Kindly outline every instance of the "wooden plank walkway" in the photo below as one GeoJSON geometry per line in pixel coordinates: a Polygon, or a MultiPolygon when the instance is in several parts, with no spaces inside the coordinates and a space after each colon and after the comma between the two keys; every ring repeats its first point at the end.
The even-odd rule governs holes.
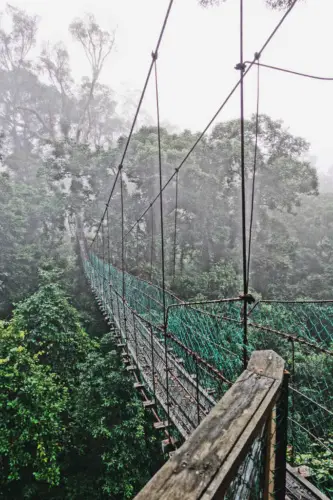
{"type": "MultiPolygon", "coordinates": [[[[114,294],[101,293],[101,290],[94,289],[91,282],[92,289],[105,317],[112,326],[115,322],[117,328],[112,331],[119,347],[125,354],[130,354],[142,376],[144,383],[135,382],[134,387],[139,390],[147,387],[152,394],[155,386],[155,395],[158,402],[165,411],[176,427],[185,439],[189,437],[214,406],[216,402],[212,396],[212,391],[199,386],[199,396],[200,406],[198,419],[198,410],[196,402],[198,388],[194,378],[183,369],[183,361],[175,356],[171,350],[167,350],[168,354],[168,370],[166,370],[165,353],[164,346],[160,339],[153,335],[153,350],[152,348],[151,333],[146,323],[136,318],[134,322],[138,322],[139,327],[135,328],[132,321],[126,321],[126,329],[121,311],[123,305],[114,294]],[[172,396],[167,405],[166,388],[167,377],[168,373],[169,392],[172,396]],[[154,379],[152,371],[152,361],[154,357],[155,368],[154,379]]],[[[309,482],[299,477],[288,466],[287,473],[287,488],[288,494],[287,498],[291,500],[303,498],[310,500],[330,500],[309,482]],[[306,497],[298,496],[306,493],[306,497]]],[[[85,253],[80,240],[81,251],[84,259],[85,253]]],[[[132,312],[126,305],[128,316],[130,317],[132,312]]]]}
{"type": "Polygon", "coordinates": [[[183,437],[187,439],[200,422],[209,412],[215,404],[214,400],[196,381],[184,368],[182,362],[177,359],[172,350],[167,347],[167,360],[165,354],[165,348],[163,340],[151,331],[148,324],[135,315],[126,303],[122,302],[114,291],[107,295],[101,293],[100,289],[93,289],[96,296],[100,297],[100,306],[107,316],[115,322],[117,329],[121,336],[121,340],[117,346],[121,349],[124,359],[128,354],[132,361],[127,370],[138,370],[153,400],[155,390],[155,398],[183,437]],[[199,394],[199,409],[196,401],[199,394]]]}

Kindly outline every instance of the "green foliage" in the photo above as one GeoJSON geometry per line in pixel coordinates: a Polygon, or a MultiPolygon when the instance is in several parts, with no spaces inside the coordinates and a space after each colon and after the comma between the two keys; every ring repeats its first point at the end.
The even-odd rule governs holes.
{"type": "Polygon", "coordinates": [[[323,442],[325,449],[323,446],[316,444],[312,444],[310,453],[302,454],[301,453],[296,455],[296,464],[308,466],[311,474],[311,480],[313,480],[318,488],[323,489],[329,494],[333,495],[333,454],[332,450],[333,440],[333,434],[331,433],[326,441],[323,442]]]}
{"type": "Polygon", "coordinates": [[[26,344],[26,333],[16,330],[16,325],[0,323],[0,452],[1,456],[0,477],[1,491],[8,494],[10,498],[18,498],[19,492],[29,488],[30,484],[34,481],[44,482],[53,486],[58,484],[60,479],[59,454],[64,450],[66,432],[62,417],[68,403],[68,390],[61,385],[57,376],[51,372],[50,368],[41,364],[39,359],[43,352],[31,353],[26,344]]]}
{"type": "MultiPolygon", "coordinates": [[[[198,145],[178,174],[178,200],[176,213],[175,201],[176,185],[174,179],[163,191],[164,217],[164,234],[167,280],[177,294],[185,298],[193,298],[199,294],[211,298],[236,293],[241,275],[241,215],[239,158],[241,145],[238,119],[218,124],[198,145]]],[[[255,210],[252,242],[251,283],[254,290],[266,298],[286,296],[294,292],[294,267],[301,249],[295,233],[290,231],[303,207],[319,193],[316,169],[305,159],[310,145],[303,139],[292,135],[280,121],[275,121],[266,115],[260,115],[259,122],[255,210]]],[[[129,182],[124,192],[125,222],[126,233],[159,192],[157,131],[155,127],[142,127],[133,137],[128,150],[126,172],[129,182]]],[[[161,254],[159,208],[156,202],[126,239],[126,268],[131,273],[156,282],[161,280],[161,254]]],[[[163,182],[167,181],[197,139],[197,135],[187,130],[175,135],[161,130],[161,143],[163,158],[163,182]]],[[[110,236],[110,257],[114,266],[121,267],[121,249],[120,242],[121,228],[119,188],[117,184],[109,213],[109,227],[104,229],[110,236]]],[[[255,118],[245,121],[246,143],[246,181],[249,193],[252,185],[253,153],[255,142],[255,118]]],[[[84,217],[87,229],[96,229],[103,207],[100,202],[86,207],[84,217]]],[[[103,247],[101,233],[94,246],[99,247],[99,256],[106,258],[107,249],[103,247]]],[[[124,140],[119,140],[115,151],[110,152],[111,158],[120,156],[124,140]]],[[[99,193],[99,200],[107,199],[109,183],[99,193]]]]}
{"type": "Polygon", "coordinates": [[[126,371],[122,369],[118,355],[114,352],[110,335],[104,336],[100,342],[90,340],[80,326],[78,313],[70,304],[62,289],[54,280],[61,278],[61,273],[56,269],[40,271],[40,286],[35,293],[17,306],[12,321],[7,325],[0,323],[0,452],[3,458],[0,467],[0,484],[5,499],[22,498],[79,499],[83,498],[100,499],[104,498],[129,499],[144,485],[161,463],[159,444],[152,434],[153,428],[133,390],[133,383],[126,371]]]}
{"type": "MultiPolygon", "coordinates": [[[[75,395],[75,409],[73,415],[74,438],[75,448],[80,451],[77,453],[78,461],[76,465],[77,477],[81,477],[84,483],[98,484],[98,494],[90,498],[107,498],[111,495],[121,499],[129,499],[145,484],[161,462],[160,459],[153,463],[153,456],[158,457],[157,444],[152,435],[152,425],[146,418],[143,411],[142,404],[133,396],[133,381],[121,367],[117,354],[112,349],[112,341],[108,335],[103,337],[101,347],[102,352],[91,353],[83,365],[79,382],[75,395]],[[94,464],[91,473],[85,467],[86,463],[94,464]],[[98,476],[95,471],[100,471],[98,476]]],[[[77,493],[75,498],[81,498],[77,493]]]]}
{"type": "Polygon", "coordinates": [[[70,304],[58,284],[49,282],[52,276],[45,272],[42,277],[45,283],[41,285],[36,293],[31,296],[17,307],[14,313],[14,323],[17,329],[27,331],[26,342],[29,349],[33,354],[42,351],[38,361],[51,367],[52,371],[58,374],[60,378],[70,385],[74,384],[79,372],[79,364],[84,361],[94,344],[80,326],[78,313],[70,304]]]}
{"type": "Polygon", "coordinates": [[[186,275],[175,276],[177,277],[172,283],[172,289],[176,294],[184,299],[194,298],[201,301],[204,297],[208,299],[214,299],[237,296],[241,288],[241,282],[234,265],[230,262],[228,263],[221,261],[212,266],[210,270],[206,272],[196,272],[195,268],[189,269],[186,275]]]}
{"type": "Polygon", "coordinates": [[[22,299],[37,286],[38,274],[37,270],[40,263],[45,259],[55,258],[61,264],[60,252],[63,248],[63,237],[64,223],[62,209],[62,197],[48,194],[46,185],[40,177],[38,187],[33,186],[12,178],[5,173],[0,173],[0,226],[2,235],[1,248],[2,259],[0,265],[0,312],[4,315],[12,303],[22,299]]]}
{"type": "MultiPolygon", "coordinates": [[[[0,30],[0,102],[3,112],[0,118],[0,230],[0,317],[9,318],[14,304],[19,303],[9,324],[0,327],[0,416],[1,488],[5,498],[95,499],[132,497],[159,465],[160,457],[150,423],[132,391],[131,381],[121,368],[102,319],[90,295],[75,255],[75,246],[67,228],[71,216],[81,216],[87,234],[93,234],[100,220],[126,139],[122,134],[126,120],[118,116],[112,90],[98,81],[105,58],[113,47],[113,35],[102,31],[92,17],[71,23],[71,31],[86,53],[91,71],[78,85],[73,80],[68,52],[62,43],[43,50],[36,64],[28,58],[36,42],[37,18],[8,6],[10,31],[0,30]]],[[[331,192],[318,196],[317,170],[306,160],[310,144],[289,132],[281,122],[264,115],[259,117],[257,173],[250,284],[255,293],[265,298],[288,297],[330,298],[333,285],[333,205],[331,192]]],[[[175,181],[163,191],[167,286],[183,299],[216,298],[239,295],[241,275],[240,150],[239,120],[231,120],[218,125],[200,142],[179,173],[178,211],[175,207],[175,181]]],[[[157,127],[142,127],[133,134],[125,164],[124,207],[125,232],[128,230],[159,192],[157,127]]],[[[126,240],[126,269],[133,274],[159,283],[161,278],[161,254],[159,210],[157,202],[126,240]]],[[[190,335],[191,347],[232,377],[240,366],[238,354],[231,363],[225,352],[242,351],[242,336],[237,325],[222,326],[211,320],[206,322],[209,339],[190,335]],[[222,357],[214,346],[224,347],[222,357]]],[[[304,348],[296,350],[297,375],[292,382],[312,400],[324,403],[333,366],[323,355],[313,355],[304,348]]],[[[172,175],[199,135],[187,130],[176,133],[161,130],[163,183],[172,175]]],[[[101,226],[110,234],[111,248],[107,249],[100,238],[96,242],[98,256],[121,267],[121,238],[120,195],[118,183],[109,210],[109,226],[101,226]]],[[[298,461],[308,462],[321,482],[331,470],[331,457],[316,448],[305,455],[311,440],[302,430],[297,429],[298,461]]],[[[314,413],[308,399],[299,400],[295,418],[323,440],[330,430],[327,414],[314,413]]],[[[249,338],[252,347],[273,348],[292,364],[290,343],[272,334],[262,335],[250,327],[249,338]]],[[[251,190],[255,133],[255,117],[245,121],[245,165],[247,193],[251,190]]],[[[278,329],[294,332],[293,314],[284,307],[278,310],[266,305],[262,313],[278,329]]],[[[309,312],[311,338],[329,348],[331,332],[327,316],[317,319],[309,312]]],[[[197,311],[182,310],[169,316],[175,330],[185,336],[189,323],[193,334],[197,327],[197,311]]],[[[161,307],[152,312],[150,300],[133,290],[129,301],[161,321],[161,307]]],[[[240,309],[228,304],[224,312],[240,319],[240,309]]],[[[266,0],[274,8],[289,6],[289,0],[266,0]]],[[[203,5],[218,3],[213,0],[201,0],[203,5]]],[[[129,274],[125,284],[136,283],[129,274]]],[[[149,284],[140,282],[143,291],[149,289],[149,284]]],[[[156,292],[157,303],[161,301],[161,290],[156,292]]],[[[166,300],[175,301],[169,293],[166,300]]]]}

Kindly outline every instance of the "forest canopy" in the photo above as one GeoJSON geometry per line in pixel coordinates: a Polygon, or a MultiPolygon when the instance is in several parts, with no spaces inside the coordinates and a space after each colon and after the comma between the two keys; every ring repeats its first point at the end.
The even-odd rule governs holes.
{"type": "MultiPolygon", "coordinates": [[[[113,342],[89,292],[80,263],[76,237],[72,232],[74,218],[79,219],[89,240],[94,236],[116,175],[132,119],[128,111],[132,102],[122,103],[111,87],[99,81],[105,63],[114,49],[115,34],[102,29],[92,15],[71,22],[69,32],[87,58],[90,73],[75,81],[67,48],[62,42],[37,46],[38,18],[9,5],[3,14],[9,20],[8,29],[0,28],[0,268],[0,485],[3,498],[98,499],[104,498],[129,499],[149,478],[164,459],[151,424],[133,392],[133,385],[115,352],[113,342]]],[[[261,114],[256,125],[256,115],[245,119],[245,165],[248,213],[250,209],[254,151],[257,142],[256,180],[250,273],[250,288],[255,297],[289,299],[333,299],[333,197],[332,166],[327,165],[327,173],[319,172],[310,160],[310,143],[290,131],[280,119],[261,114]]],[[[177,201],[175,180],[164,190],[164,219],[167,286],[183,300],[238,296],[242,288],[241,245],[240,154],[241,143],[239,120],[217,122],[178,172],[177,201]]],[[[139,126],[134,130],[124,169],[124,210],[125,232],[129,231],[159,192],[158,165],[158,132],[155,125],[139,126]]],[[[156,203],[147,217],[143,217],[126,239],[126,271],[159,285],[161,278],[161,255],[159,209],[156,203]]],[[[172,131],[172,127],[161,128],[163,182],[169,178],[198,138],[196,130],[172,131]]],[[[108,214],[112,264],[121,267],[121,236],[120,193],[118,184],[108,214]]],[[[271,7],[286,7],[290,2],[266,0],[271,7]]]]}
{"type": "MultiPolygon", "coordinates": [[[[264,0],[267,5],[268,6],[273,9],[285,9],[289,7],[293,4],[294,0],[264,0]]],[[[214,6],[215,5],[219,5],[225,1],[228,1],[226,0],[199,0],[200,5],[204,7],[214,6]]]]}

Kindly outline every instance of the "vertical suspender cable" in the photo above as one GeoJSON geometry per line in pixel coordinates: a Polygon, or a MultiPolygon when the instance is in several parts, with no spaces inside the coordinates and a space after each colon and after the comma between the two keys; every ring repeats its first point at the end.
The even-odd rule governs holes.
{"type": "Polygon", "coordinates": [[[245,143],[244,120],[244,74],[245,68],[243,54],[243,48],[244,44],[243,35],[244,28],[243,15],[243,0],[240,0],[240,61],[239,65],[240,73],[240,124],[241,146],[241,188],[242,210],[242,236],[243,268],[243,291],[244,295],[243,312],[243,326],[244,330],[243,337],[243,359],[244,369],[246,368],[247,364],[248,325],[247,316],[247,301],[248,291],[247,268],[247,256],[246,233],[246,211],[245,172],[245,143]]]}
{"type": "Polygon", "coordinates": [[[101,227],[102,239],[102,298],[104,301],[105,289],[105,275],[104,277],[105,269],[105,245],[104,226],[104,219],[103,219],[101,227]]]}
{"type": "Polygon", "coordinates": [[[120,189],[121,211],[121,258],[122,280],[122,293],[123,301],[125,298],[125,257],[124,236],[124,210],[123,189],[123,179],[122,170],[120,173],[120,189]]]}
{"type": "Polygon", "coordinates": [[[162,180],[162,166],[161,143],[160,118],[159,103],[158,81],[157,70],[157,65],[156,61],[157,57],[157,53],[152,56],[155,58],[155,86],[156,98],[157,120],[158,151],[159,175],[159,184],[161,193],[160,196],[160,214],[161,236],[161,256],[162,288],[163,318],[163,323],[165,326],[166,316],[165,288],[165,266],[164,243],[164,234],[163,211],[163,203],[162,180]]]}
{"type": "Polygon", "coordinates": [[[139,225],[138,223],[136,230],[136,266],[138,270],[139,268],[139,225]]]}
{"type": "MultiPolygon", "coordinates": [[[[113,297],[111,287],[111,266],[110,245],[110,236],[109,215],[109,207],[107,207],[106,215],[107,231],[107,237],[108,245],[107,243],[108,251],[108,282],[107,287],[109,300],[111,307],[112,314],[114,317],[113,302],[113,297]]],[[[111,319],[114,320],[114,318],[111,319]]]]}
{"type": "Polygon", "coordinates": [[[154,67],[155,73],[155,86],[156,100],[157,122],[158,150],[159,175],[160,199],[160,213],[161,235],[161,256],[162,278],[162,292],[163,314],[164,345],[165,351],[165,362],[166,384],[166,399],[167,411],[168,425],[169,423],[169,378],[168,363],[167,340],[166,332],[167,328],[166,321],[166,308],[165,285],[165,266],[164,243],[163,207],[162,177],[162,165],[161,142],[160,117],[158,84],[157,61],[157,53],[153,53],[152,55],[155,61],[154,67]]]}
{"type": "Polygon", "coordinates": [[[97,246],[97,252],[96,265],[97,273],[98,295],[100,292],[100,236],[98,233],[96,248],[97,246]]]}
{"type": "Polygon", "coordinates": [[[124,235],[124,208],[123,183],[123,179],[122,168],[120,174],[120,184],[121,216],[121,260],[122,266],[121,264],[122,272],[122,294],[123,310],[124,332],[125,339],[128,351],[127,336],[126,322],[125,301],[126,290],[125,283],[125,258],[124,235]]]}
{"type": "Polygon", "coordinates": [[[177,243],[177,225],[178,205],[178,169],[176,169],[176,176],[175,205],[174,229],[174,241],[173,268],[173,281],[175,280],[176,268],[176,263],[177,243]]]}
{"type": "Polygon", "coordinates": [[[247,273],[247,286],[249,289],[250,264],[251,255],[252,233],[254,214],[254,203],[255,187],[256,175],[257,159],[258,145],[259,123],[259,110],[260,88],[260,66],[258,63],[257,68],[257,85],[256,108],[255,138],[254,152],[252,184],[251,205],[250,221],[249,230],[248,252],[247,273]]]}
{"type": "Polygon", "coordinates": [[[154,209],[155,208],[151,207],[151,246],[150,265],[150,280],[152,283],[153,273],[153,266],[154,248],[154,209]]]}

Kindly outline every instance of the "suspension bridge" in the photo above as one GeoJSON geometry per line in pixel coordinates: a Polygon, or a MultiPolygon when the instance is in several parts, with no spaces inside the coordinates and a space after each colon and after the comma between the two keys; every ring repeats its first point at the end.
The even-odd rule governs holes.
{"type": "MultiPolygon", "coordinates": [[[[127,370],[133,374],[134,387],[142,395],[144,407],[151,410],[155,417],[155,428],[164,431],[163,449],[169,451],[186,440],[233,384],[244,369],[244,349],[249,357],[255,350],[272,348],[282,356],[290,373],[288,427],[289,460],[292,464],[298,454],[310,453],[314,446],[330,457],[332,444],[328,437],[332,418],[332,404],[333,394],[331,381],[333,362],[333,353],[326,347],[332,336],[333,301],[319,302],[278,302],[262,301],[254,303],[248,311],[248,345],[244,345],[243,312],[243,297],[229,299],[186,303],[165,290],[166,314],[166,324],[163,323],[164,314],[161,288],[128,273],[124,273],[126,296],[122,295],[123,285],[123,273],[90,250],[82,231],[78,234],[84,270],[96,299],[113,333],[116,344],[127,370]],[[309,373],[310,360],[315,364],[309,373]]],[[[324,498],[308,492],[306,496],[290,496],[290,498],[324,498]]],[[[293,485],[296,480],[290,473],[286,479],[293,485]]],[[[301,487],[297,484],[296,491],[302,491],[301,487]]]]}
{"type": "MultiPolygon", "coordinates": [[[[296,4],[296,0],[290,6],[252,61],[244,63],[242,33],[243,13],[241,0],[241,45],[240,62],[236,65],[240,78],[208,124],[168,180],[163,184],[157,62],[159,49],[171,10],[174,1],[170,1],[134,118],[104,211],[93,237],[89,237],[89,229],[77,216],[76,229],[84,271],[97,301],[109,325],[127,371],[133,374],[134,387],[142,395],[144,407],[152,412],[155,418],[155,428],[164,433],[163,449],[168,452],[191,438],[196,428],[204,424],[218,401],[224,398],[247,369],[249,359],[256,351],[273,349],[284,361],[290,377],[287,402],[288,424],[285,428],[285,438],[288,445],[287,459],[293,466],[315,451],[317,459],[332,460],[333,354],[333,301],[256,301],[249,293],[249,275],[256,167],[254,163],[250,218],[249,227],[246,220],[244,113],[243,79],[253,66],[259,67],[260,56],[296,4]],[[243,291],[239,296],[225,299],[185,302],[167,290],[166,284],[163,199],[163,193],[172,180],[176,181],[173,270],[175,274],[177,231],[178,173],[230,98],[239,87],[241,100],[241,145],[240,166],[242,213],[243,291]],[[124,174],[126,156],[147,86],[154,71],[155,77],[157,119],[159,191],[140,216],[131,225],[124,217],[124,174]],[[148,281],[126,271],[126,246],[135,229],[150,225],[158,202],[159,206],[160,255],[161,279],[159,284],[148,281]],[[118,217],[120,221],[121,237],[117,242],[111,236],[112,216],[111,206],[116,195],[120,201],[118,217]],[[119,269],[114,263],[113,252],[118,254],[119,269]]],[[[315,478],[316,488],[302,482],[288,465],[287,488],[289,498],[325,498],[333,492],[333,486],[325,479],[315,478]]],[[[237,495],[229,498],[263,498],[248,494],[241,496],[237,495]]],[[[259,91],[257,97],[257,126],[259,113],[259,91]]],[[[155,235],[151,233],[152,256],[155,235]]],[[[309,75],[288,71],[304,77],[309,75]]],[[[253,157],[256,158],[257,140],[253,157]]]]}

